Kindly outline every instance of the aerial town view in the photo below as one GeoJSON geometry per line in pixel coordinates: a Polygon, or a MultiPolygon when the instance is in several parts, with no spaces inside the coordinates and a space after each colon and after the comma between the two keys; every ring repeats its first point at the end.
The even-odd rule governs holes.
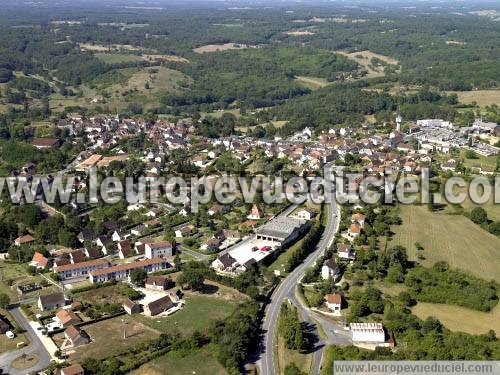
{"type": "Polygon", "coordinates": [[[500,374],[500,107],[500,1],[494,0],[39,0],[0,0],[0,374],[93,375],[187,375],[500,374]]]}

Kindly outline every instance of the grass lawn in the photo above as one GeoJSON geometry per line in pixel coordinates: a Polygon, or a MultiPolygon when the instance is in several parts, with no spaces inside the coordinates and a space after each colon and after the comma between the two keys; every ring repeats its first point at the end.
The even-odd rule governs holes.
{"type": "Polygon", "coordinates": [[[394,284],[382,281],[378,281],[374,286],[385,294],[392,296],[396,296],[407,289],[405,285],[403,284],[394,284]]]}
{"type": "Polygon", "coordinates": [[[39,362],[39,358],[35,355],[30,354],[25,356],[21,356],[12,361],[11,365],[14,369],[21,370],[28,369],[34,366],[39,362]]]}
{"type": "Polygon", "coordinates": [[[283,338],[278,335],[277,338],[276,360],[277,358],[276,364],[278,368],[278,374],[284,374],[284,371],[287,365],[294,363],[299,369],[305,373],[309,374],[311,369],[313,357],[312,353],[307,354],[301,353],[296,350],[290,350],[285,347],[283,338]]]}
{"type": "MultiPolygon", "coordinates": [[[[0,293],[5,293],[11,298],[11,302],[15,302],[19,300],[19,296],[16,289],[18,285],[23,285],[33,283],[37,283],[42,285],[48,282],[40,275],[29,275],[24,266],[16,263],[8,263],[0,261],[0,293]]],[[[54,284],[48,284],[48,286],[38,291],[23,295],[23,299],[28,299],[36,296],[39,292],[42,294],[49,294],[59,290],[54,284]]]]}
{"type": "Polygon", "coordinates": [[[473,310],[457,306],[453,306],[444,304],[424,303],[420,302],[412,308],[412,313],[416,315],[421,319],[425,319],[430,316],[433,316],[440,320],[446,327],[453,331],[459,331],[477,335],[486,333],[491,329],[500,335],[500,305],[498,305],[491,311],[487,313],[473,310]]]}
{"type": "Polygon", "coordinates": [[[73,296],[74,300],[76,300],[90,303],[91,304],[118,303],[121,304],[124,300],[128,299],[126,296],[122,295],[120,291],[128,287],[124,284],[118,282],[116,285],[112,285],[90,290],[83,292],[74,294],[73,296]]]}
{"type": "Polygon", "coordinates": [[[195,330],[204,331],[210,326],[211,322],[217,319],[223,319],[229,316],[233,311],[237,304],[235,300],[224,300],[216,298],[212,296],[198,295],[188,295],[184,297],[186,304],[183,309],[168,317],[147,317],[137,315],[137,319],[147,325],[161,332],[171,332],[175,330],[179,331],[185,335],[191,335],[195,330]]]}
{"type": "Polygon", "coordinates": [[[425,266],[430,266],[439,261],[446,261],[454,268],[459,268],[484,279],[500,281],[500,239],[484,230],[462,215],[449,215],[445,213],[431,213],[425,206],[402,206],[400,215],[403,221],[403,225],[393,227],[394,237],[389,246],[401,245],[406,247],[410,260],[417,260],[417,251],[415,247],[415,242],[419,242],[424,248],[422,252],[425,258],[424,260],[418,260],[425,266]]]}
{"type": "Polygon", "coordinates": [[[303,239],[302,239],[297,242],[281,253],[275,261],[270,265],[268,269],[272,272],[276,270],[278,270],[282,276],[287,274],[285,271],[285,266],[290,258],[291,258],[294,252],[301,247],[303,243],[303,239]]]}
{"type": "MultiPolygon", "coordinates": [[[[117,317],[81,327],[83,330],[89,334],[92,340],[89,344],[77,348],[70,356],[71,361],[87,357],[98,358],[104,358],[119,352],[124,349],[131,347],[135,344],[158,337],[159,333],[153,329],[143,324],[131,316],[127,315],[117,317]],[[123,332],[125,326],[126,332],[126,339],[123,338],[123,332]]],[[[61,333],[54,336],[54,342],[60,346],[64,340],[64,334],[61,333]]]]}
{"type": "Polygon", "coordinates": [[[183,357],[175,352],[171,352],[148,363],[142,366],[138,369],[132,372],[131,375],[157,375],[168,374],[189,375],[193,374],[204,375],[223,375],[228,373],[217,361],[212,354],[209,347],[205,347],[183,357]]]}
{"type": "MultiPolygon", "coordinates": [[[[489,219],[495,221],[500,221],[500,204],[494,204],[494,193],[492,188],[492,193],[489,201],[483,204],[477,204],[472,201],[469,194],[467,188],[461,188],[455,187],[454,194],[458,195],[460,193],[466,193],[466,199],[461,205],[465,210],[470,212],[472,209],[479,206],[486,210],[489,219]]],[[[450,206],[447,207],[447,212],[454,212],[455,210],[450,206]]],[[[482,188],[478,189],[478,194],[482,194],[482,188]]]]}
{"type": "Polygon", "coordinates": [[[496,164],[497,156],[490,156],[488,157],[477,154],[477,158],[471,159],[466,158],[465,155],[466,150],[461,148],[460,152],[460,156],[464,161],[464,166],[468,168],[473,168],[478,166],[485,167],[495,168],[496,164]]]}

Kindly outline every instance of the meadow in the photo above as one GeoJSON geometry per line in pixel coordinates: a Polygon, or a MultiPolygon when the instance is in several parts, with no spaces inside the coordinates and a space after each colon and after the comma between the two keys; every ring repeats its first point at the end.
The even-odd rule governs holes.
{"type": "Polygon", "coordinates": [[[214,357],[210,350],[210,347],[206,347],[201,349],[193,351],[186,355],[175,352],[170,352],[165,355],[155,359],[136,370],[130,373],[133,375],[157,375],[168,374],[189,375],[195,374],[204,375],[225,375],[227,372],[222,365],[220,365],[214,357]]]}
{"type": "Polygon", "coordinates": [[[461,269],[486,280],[500,281],[500,239],[484,230],[462,215],[452,215],[444,213],[431,213],[425,206],[402,206],[400,215],[403,221],[402,225],[393,227],[395,234],[389,246],[401,245],[405,247],[411,260],[417,260],[426,267],[430,266],[439,261],[447,261],[451,267],[461,269]],[[424,250],[417,250],[415,246],[416,241],[423,246],[424,250]],[[417,253],[422,253],[425,259],[421,260],[417,258],[417,253]]]}
{"type": "Polygon", "coordinates": [[[500,332],[500,305],[497,305],[491,312],[482,312],[465,308],[463,307],[441,304],[419,302],[416,306],[412,307],[412,313],[416,315],[421,319],[425,319],[430,316],[434,316],[438,319],[450,330],[463,332],[471,334],[485,334],[491,329],[495,331],[498,335],[500,332]]]}
{"type": "Polygon", "coordinates": [[[154,317],[150,318],[143,316],[138,316],[139,321],[158,331],[165,332],[179,331],[184,335],[189,335],[196,331],[203,331],[207,330],[212,322],[217,319],[223,319],[229,316],[237,305],[237,301],[223,300],[209,296],[199,295],[190,295],[184,297],[186,303],[183,309],[168,317],[154,317]]]}

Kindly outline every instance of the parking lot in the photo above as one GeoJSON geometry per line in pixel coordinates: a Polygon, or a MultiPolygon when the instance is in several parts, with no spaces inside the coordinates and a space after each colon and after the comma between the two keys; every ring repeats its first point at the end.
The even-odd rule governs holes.
{"type": "Polygon", "coordinates": [[[233,258],[237,260],[239,264],[245,264],[249,260],[253,258],[257,263],[276,249],[276,243],[272,241],[261,240],[254,238],[250,239],[242,242],[234,247],[229,253],[233,258]],[[272,248],[268,251],[262,251],[261,249],[266,246],[272,248]],[[255,251],[253,249],[256,247],[259,249],[255,251]]]}

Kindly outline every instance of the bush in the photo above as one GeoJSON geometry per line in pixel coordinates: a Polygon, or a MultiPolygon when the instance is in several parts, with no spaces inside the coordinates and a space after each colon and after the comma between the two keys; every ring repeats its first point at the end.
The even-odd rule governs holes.
{"type": "Polygon", "coordinates": [[[487,214],[487,212],[481,207],[476,207],[471,211],[470,216],[470,218],[473,222],[477,224],[481,224],[486,223],[488,219],[487,214]]]}

